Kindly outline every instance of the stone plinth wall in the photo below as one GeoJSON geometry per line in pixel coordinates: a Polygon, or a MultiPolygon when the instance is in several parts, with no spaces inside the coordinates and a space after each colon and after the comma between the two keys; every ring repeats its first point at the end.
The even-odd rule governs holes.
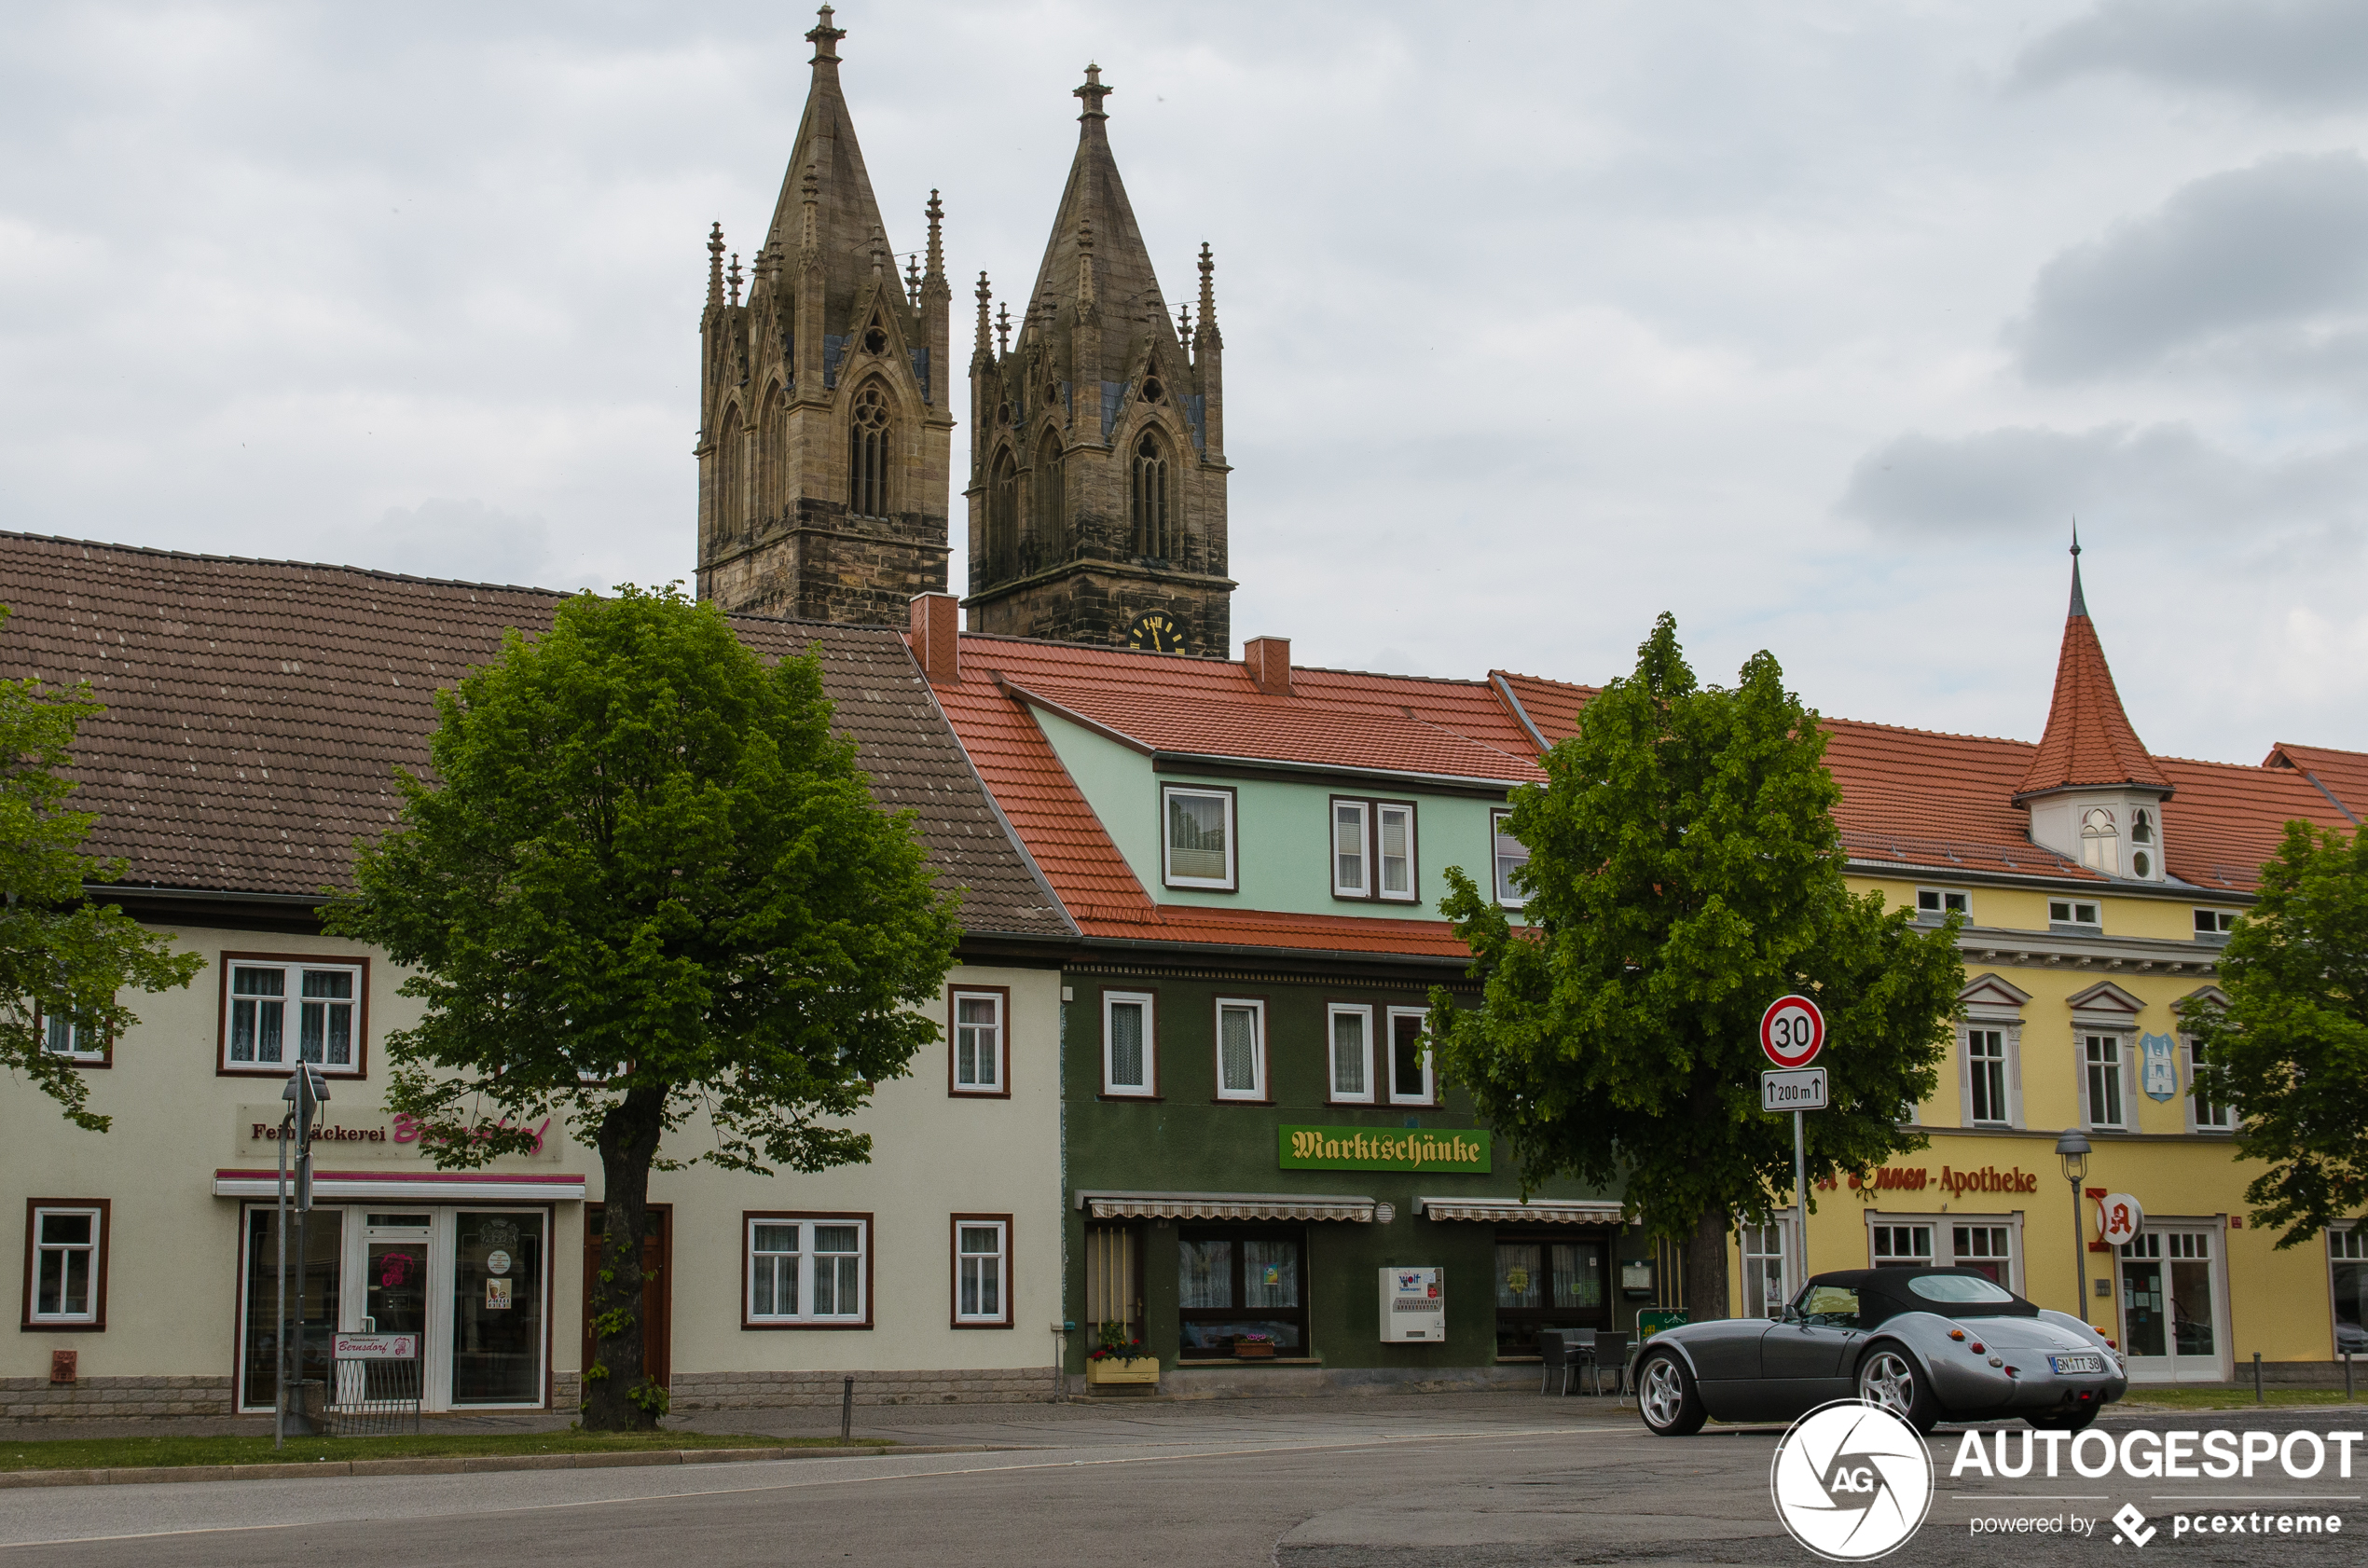
{"type": "Polygon", "coordinates": [[[841,1402],[845,1378],[854,1376],[856,1404],[869,1406],[915,1404],[1042,1402],[1055,1396],[1053,1367],[1026,1369],[842,1372],[837,1371],[676,1373],[670,1388],[673,1410],[822,1406],[836,1407],[841,1402]]]}
{"type": "Polygon", "coordinates": [[[185,1376],[181,1377],[91,1377],[63,1385],[32,1378],[0,1379],[0,1419],[16,1420],[161,1417],[200,1415],[219,1416],[232,1413],[233,1379],[227,1377],[185,1376]]]}

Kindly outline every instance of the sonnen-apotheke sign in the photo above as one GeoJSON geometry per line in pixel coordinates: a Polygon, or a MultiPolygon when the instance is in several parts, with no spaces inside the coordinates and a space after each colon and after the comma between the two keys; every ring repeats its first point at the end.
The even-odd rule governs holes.
{"type": "Polygon", "coordinates": [[[1278,1130],[1280,1169],[1491,1173],[1490,1133],[1475,1130],[1408,1130],[1283,1125],[1278,1130]]]}

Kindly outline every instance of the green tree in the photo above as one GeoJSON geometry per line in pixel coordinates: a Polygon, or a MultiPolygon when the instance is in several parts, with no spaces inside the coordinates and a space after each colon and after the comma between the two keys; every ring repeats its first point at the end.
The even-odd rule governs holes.
{"type": "Polygon", "coordinates": [[[2181,1016],[2210,1067],[2193,1087],[2232,1107],[2238,1121],[2237,1146],[2240,1155],[2270,1166],[2250,1183],[2246,1195],[2256,1223],[2284,1227],[2277,1245],[2283,1249],[2315,1238],[2331,1223],[2352,1218],[2368,1207],[2368,836],[2288,822],[2279,849],[2264,867],[2258,903],[2238,924],[2221,957],[2220,975],[2226,1009],[2202,1001],[2182,1004],[2181,1016]]]}
{"type": "Polygon", "coordinates": [[[913,1005],[935,997],[957,940],[954,896],[934,890],[909,818],[877,810],[847,741],[833,737],[816,655],[763,666],[712,605],[629,587],[568,599],[538,640],[510,633],[499,656],[439,695],[431,781],[405,775],[399,824],[356,858],[354,893],[328,906],[329,929],[376,943],[415,971],[401,989],[425,1005],[418,1026],[390,1035],[390,1106],[422,1121],[439,1164],[468,1167],[532,1143],[526,1129],[555,1114],[600,1153],[605,1212],[584,1424],[608,1430],[654,1426],[665,1397],[643,1369],[641,1256],[650,1171],[702,1162],[764,1175],[777,1165],[806,1173],[869,1158],[870,1138],[829,1121],[854,1113],[938,1031],[913,1005]],[[707,1123],[691,1160],[662,1157],[661,1140],[695,1110],[707,1123]]]}
{"type": "MultiPolygon", "coordinates": [[[[103,711],[82,682],[62,696],[47,693],[37,679],[0,681],[0,1058],[60,1105],[66,1119],[88,1130],[105,1133],[111,1119],[89,1110],[87,1080],[68,1060],[46,1049],[48,1023],[71,1024],[87,1040],[113,1040],[140,1020],[120,997],[127,987],[154,993],[186,985],[204,967],[200,955],[172,953],[171,938],[146,931],[117,906],[91,902],[87,888],[120,879],[127,862],[89,857],[81,850],[97,817],[65,807],[75,785],[59,773],[68,764],[81,722],[103,711]]],[[[10,612],[0,606],[0,626],[10,612]]]]}
{"type": "Polygon", "coordinates": [[[1932,1093],[1963,980],[1955,926],[1918,930],[1908,911],[1885,912],[1880,894],[1852,895],[1832,811],[1839,792],[1824,763],[1824,736],[1766,652],[1752,657],[1733,689],[1697,686],[1666,613],[1642,646],[1634,674],[1611,683],[1583,709],[1579,731],[1545,758],[1548,781],[1514,791],[1509,829],[1532,856],[1513,880],[1526,899],[1521,926],[1458,869],[1440,908],[1470,948],[1484,994],[1478,1009],[1458,1010],[1443,988],[1432,992],[1430,1024],[1446,1076],[1470,1090],[1480,1116],[1512,1148],[1526,1190],[1555,1175],[1624,1185],[1629,1212],[1686,1248],[1687,1308],[1698,1317],[1725,1315],[1728,1226],[1763,1220],[1793,1185],[1790,1120],[1759,1109],[1757,1024],[1768,1003],[1791,991],[1814,996],[1827,1020],[1831,1107],[1807,1117],[1810,1177],[1864,1170],[1924,1141],[1901,1127],[1901,1109],[1932,1093]]]}

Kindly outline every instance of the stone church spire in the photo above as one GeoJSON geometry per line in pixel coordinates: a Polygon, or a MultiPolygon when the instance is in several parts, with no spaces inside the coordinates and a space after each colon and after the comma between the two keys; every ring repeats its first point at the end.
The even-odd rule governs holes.
{"type": "Polygon", "coordinates": [[[970,623],[972,629],[1223,657],[1231,653],[1225,465],[1218,427],[1219,347],[1205,266],[1199,357],[1171,318],[1109,143],[1106,102],[1115,91],[1092,63],[1074,95],[1082,103],[1079,144],[1014,345],[990,353],[982,334],[972,367],[972,469],[970,487],[970,623]]]}
{"type": "Polygon", "coordinates": [[[933,191],[928,205],[928,269],[914,298],[899,274],[840,81],[842,30],[826,4],[806,38],[814,46],[808,95],[774,210],[753,260],[746,300],[710,296],[701,318],[702,355],[698,593],[735,612],[903,625],[911,595],[945,587],[952,420],[946,378],[951,290],[943,273],[942,209],[933,191]]]}

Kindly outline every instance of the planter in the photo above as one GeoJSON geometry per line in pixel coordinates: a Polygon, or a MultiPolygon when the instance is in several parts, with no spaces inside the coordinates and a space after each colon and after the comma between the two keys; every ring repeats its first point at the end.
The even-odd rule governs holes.
{"type": "Polygon", "coordinates": [[[1124,1359],[1105,1357],[1098,1359],[1089,1359],[1086,1365],[1086,1378],[1089,1385],[1157,1383],[1159,1380],[1159,1363],[1157,1357],[1142,1357],[1124,1359]]]}
{"type": "Polygon", "coordinates": [[[1273,1343],[1250,1343],[1236,1341],[1232,1347],[1232,1354],[1236,1359],[1270,1359],[1274,1357],[1277,1349],[1273,1343]]]}

